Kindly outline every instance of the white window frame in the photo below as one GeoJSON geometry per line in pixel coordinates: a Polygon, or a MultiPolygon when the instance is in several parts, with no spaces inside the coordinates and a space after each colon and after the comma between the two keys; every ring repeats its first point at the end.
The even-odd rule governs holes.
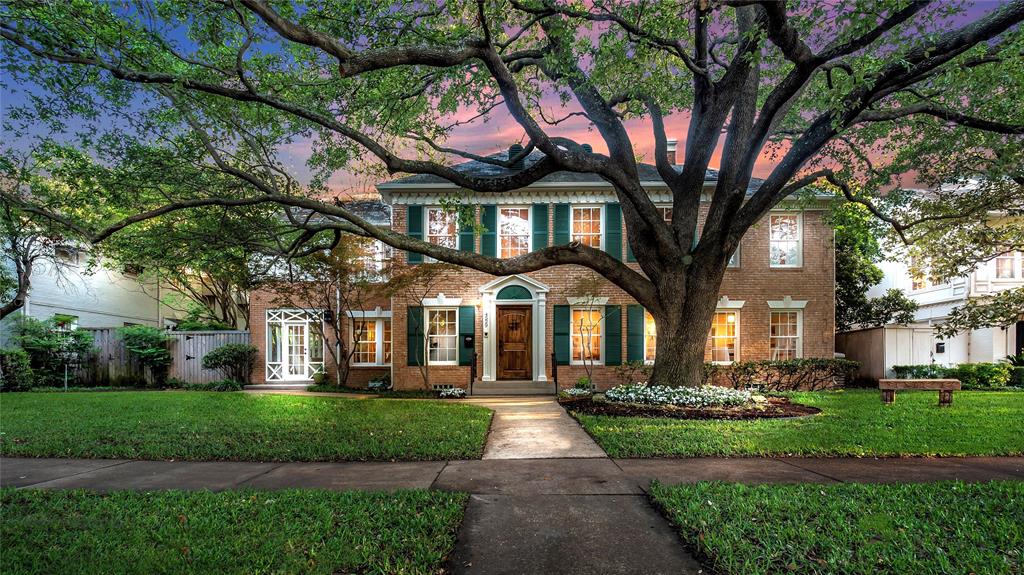
{"type": "Polygon", "coordinates": [[[738,245],[731,256],[727,263],[727,268],[741,268],[740,257],[740,246],[738,245]]]}
{"type": "Polygon", "coordinates": [[[315,309],[281,308],[272,308],[266,310],[265,319],[265,380],[270,381],[312,381],[314,374],[325,372],[326,351],[326,338],[320,337],[322,349],[321,354],[322,361],[315,362],[310,360],[310,333],[315,332],[310,325],[319,319],[322,323],[323,310],[315,309]],[[287,336],[288,328],[302,326],[304,342],[304,362],[305,368],[302,374],[288,374],[290,361],[288,351],[287,336]],[[280,339],[279,360],[274,362],[270,361],[272,324],[280,325],[280,339]]]}
{"type": "Polygon", "coordinates": [[[365,279],[376,279],[380,280],[384,279],[385,263],[390,259],[392,252],[392,247],[379,240],[372,240],[367,247],[367,253],[360,259],[364,264],[358,276],[365,279]]]}
{"type": "Polygon", "coordinates": [[[425,355],[424,360],[428,366],[457,366],[459,345],[458,336],[458,307],[444,306],[445,307],[438,306],[436,307],[424,307],[424,317],[425,355]],[[454,360],[440,361],[432,361],[430,358],[430,345],[431,337],[452,337],[449,335],[440,335],[432,336],[430,333],[430,316],[431,312],[454,312],[454,320],[452,323],[455,329],[454,334],[455,342],[454,346],[455,356],[454,360]]]}
{"type": "Polygon", "coordinates": [[[1000,255],[993,259],[992,279],[998,281],[1017,281],[1022,279],[1022,252],[1014,251],[1000,255]],[[1000,260],[1007,260],[1011,261],[1011,277],[999,277],[998,272],[999,269],[998,264],[1000,260]]]}
{"type": "Polygon", "coordinates": [[[596,305],[580,305],[570,306],[570,329],[569,333],[570,345],[570,364],[579,366],[592,365],[603,365],[605,354],[605,346],[606,342],[605,333],[605,320],[603,306],[594,304],[596,305]],[[575,336],[584,337],[582,333],[574,332],[575,326],[573,319],[574,311],[597,312],[599,315],[599,320],[597,325],[599,330],[599,343],[597,352],[598,356],[595,358],[575,360],[574,347],[575,336]]]}
{"type": "Polygon", "coordinates": [[[717,308],[714,314],[724,313],[726,314],[731,313],[735,315],[734,330],[736,334],[732,337],[735,341],[735,351],[733,360],[727,361],[720,361],[714,360],[714,340],[710,329],[708,339],[711,344],[710,348],[712,353],[710,363],[721,365],[730,365],[733,363],[741,361],[741,315],[739,307],[735,308],[717,308]]]}
{"type": "MultiPolygon", "coordinates": [[[[768,227],[769,267],[775,269],[781,269],[802,268],[804,262],[803,257],[804,233],[803,214],[800,212],[775,212],[769,214],[768,227]],[[772,229],[772,218],[777,217],[789,217],[795,215],[797,228],[797,254],[796,263],[783,265],[775,263],[772,254],[772,247],[775,240],[771,239],[772,229]]],[[[789,240],[778,240],[781,241],[791,241],[789,240]]]]}
{"type": "Polygon", "coordinates": [[[600,205],[583,204],[581,205],[570,205],[569,231],[570,241],[575,241],[574,225],[576,220],[575,213],[577,209],[598,209],[598,221],[600,226],[600,230],[597,234],[599,238],[599,246],[594,249],[605,250],[605,240],[606,230],[604,229],[605,219],[604,206],[600,205]]]}
{"type": "MultiPolygon", "coordinates": [[[[461,249],[460,242],[460,228],[459,215],[457,211],[449,211],[440,206],[424,206],[423,213],[423,239],[428,243],[432,243],[430,240],[430,215],[431,211],[439,211],[455,219],[454,245],[453,249],[457,250],[461,249]]],[[[435,259],[425,255],[423,260],[429,263],[438,261],[435,259]]]]}
{"type": "Polygon", "coordinates": [[[653,317],[645,308],[644,311],[643,335],[644,353],[644,363],[648,365],[653,365],[656,358],[656,344],[657,340],[656,327],[656,323],[653,317]],[[649,326],[655,343],[654,349],[649,357],[648,355],[647,345],[648,331],[649,326]]]}
{"type": "Polygon", "coordinates": [[[769,346],[768,350],[769,354],[769,359],[773,360],[777,359],[773,355],[773,340],[778,339],[794,339],[790,336],[783,336],[777,338],[771,334],[772,323],[772,315],[776,313],[796,313],[796,334],[795,359],[799,359],[803,358],[803,342],[804,338],[803,327],[803,310],[796,308],[774,308],[769,310],[769,346]]]}
{"type": "MultiPolygon", "coordinates": [[[[353,366],[358,367],[383,366],[391,366],[391,361],[385,362],[384,358],[385,354],[384,347],[387,342],[384,338],[384,323],[392,321],[390,317],[352,316],[350,325],[351,329],[350,334],[351,345],[353,346],[353,366]],[[359,362],[355,361],[357,354],[355,349],[359,342],[356,339],[355,323],[358,321],[363,321],[371,323],[374,327],[375,338],[374,342],[376,345],[374,362],[359,362]]],[[[391,329],[392,339],[394,333],[392,324],[391,329]]]]}
{"type": "Polygon", "coordinates": [[[532,249],[533,231],[532,227],[533,225],[532,210],[531,206],[519,205],[499,205],[497,208],[497,221],[496,225],[497,249],[500,258],[515,257],[517,256],[505,256],[502,251],[502,210],[525,210],[526,214],[527,230],[527,249],[526,253],[530,253],[532,249]]]}

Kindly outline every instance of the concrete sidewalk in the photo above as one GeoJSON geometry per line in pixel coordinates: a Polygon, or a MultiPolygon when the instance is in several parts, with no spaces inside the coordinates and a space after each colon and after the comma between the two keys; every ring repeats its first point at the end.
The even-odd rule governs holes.
{"type": "Polygon", "coordinates": [[[551,397],[514,396],[510,397],[474,397],[463,401],[492,409],[494,414],[482,459],[607,458],[606,454],[576,421],[551,397]]]}
{"type": "Polygon", "coordinates": [[[0,485],[5,487],[117,489],[203,489],[220,490],[238,488],[282,489],[298,488],[390,490],[408,488],[431,488],[489,495],[641,495],[653,479],[667,484],[714,480],[745,483],[924,482],[959,479],[965,481],[1024,480],[1024,457],[974,457],[970,458],[894,458],[872,459],[776,458],[609,459],[605,458],[486,460],[435,462],[304,462],[284,463],[103,460],[13,458],[0,458],[0,485]]]}

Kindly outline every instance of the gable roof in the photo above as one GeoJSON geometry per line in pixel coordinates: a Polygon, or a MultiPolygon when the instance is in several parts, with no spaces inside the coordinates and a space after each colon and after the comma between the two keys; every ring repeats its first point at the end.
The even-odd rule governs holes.
{"type": "MultiPolygon", "coordinates": [[[[472,160],[455,165],[453,169],[472,177],[487,178],[494,178],[512,175],[545,158],[545,153],[535,150],[526,157],[522,168],[510,168],[476,160],[472,160]]],[[[609,183],[594,173],[582,173],[566,171],[558,171],[543,177],[530,187],[537,185],[598,185],[605,186],[609,183]]],[[[431,174],[416,174],[381,183],[377,186],[379,190],[399,188],[411,189],[418,187],[432,188],[456,186],[444,178],[431,174]]],[[[665,185],[655,165],[638,162],[639,180],[648,185],[665,185]]],[[[705,178],[705,183],[713,183],[718,181],[718,170],[708,168],[705,178]]],[[[487,158],[500,161],[507,161],[508,153],[503,151],[487,156],[487,158]]],[[[753,177],[747,191],[748,195],[758,188],[762,180],[753,177]]],[[[677,164],[676,169],[680,170],[681,166],[677,164]]]]}

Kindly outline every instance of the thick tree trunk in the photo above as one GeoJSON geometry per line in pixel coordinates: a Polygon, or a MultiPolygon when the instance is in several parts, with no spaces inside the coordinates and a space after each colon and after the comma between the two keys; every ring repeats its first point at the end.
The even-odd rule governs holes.
{"type": "Polygon", "coordinates": [[[699,272],[691,271],[691,276],[685,279],[687,289],[662,289],[664,313],[656,317],[656,358],[649,384],[682,387],[700,386],[703,382],[705,350],[719,295],[719,289],[724,269],[724,262],[721,270],[705,269],[699,272]]]}

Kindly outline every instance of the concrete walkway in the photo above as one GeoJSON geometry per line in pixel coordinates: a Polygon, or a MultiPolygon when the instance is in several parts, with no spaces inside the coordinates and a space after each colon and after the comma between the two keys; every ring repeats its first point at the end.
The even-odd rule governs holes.
{"type": "Polygon", "coordinates": [[[492,409],[494,413],[489,434],[482,459],[604,458],[606,454],[583,429],[552,397],[475,397],[464,401],[492,409]]]}

